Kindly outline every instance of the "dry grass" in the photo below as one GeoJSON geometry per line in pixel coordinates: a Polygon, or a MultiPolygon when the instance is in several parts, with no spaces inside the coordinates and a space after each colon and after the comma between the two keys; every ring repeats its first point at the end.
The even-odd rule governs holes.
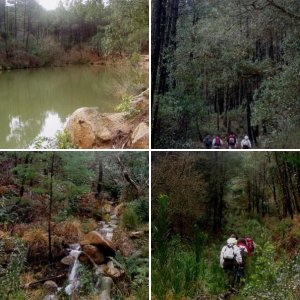
{"type": "Polygon", "coordinates": [[[26,231],[23,237],[23,240],[27,243],[28,247],[28,259],[35,262],[39,261],[43,261],[47,255],[48,251],[48,244],[47,233],[41,228],[31,228],[27,231],[26,231]]]}
{"type": "Polygon", "coordinates": [[[54,225],[53,228],[53,235],[55,235],[63,239],[65,243],[78,243],[82,235],[81,227],[81,223],[80,221],[76,219],[71,219],[73,220],[68,220],[54,225]]]}

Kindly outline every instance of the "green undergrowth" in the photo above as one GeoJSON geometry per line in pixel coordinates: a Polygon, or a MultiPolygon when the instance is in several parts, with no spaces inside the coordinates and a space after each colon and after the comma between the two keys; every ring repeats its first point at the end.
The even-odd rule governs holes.
{"type": "Polygon", "coordinates": [[[230,234],[235,233],[240,237],[247,236],[252,237],[257,245],[256,251],[246,260],[245,275],[239,288],[239,293],[231,298],[236,300],[243,299],[275,299],[282,300],[286,299],[295,300],[300,298],[300,271],[299,238],[299,225],[297,220],[284,219],[280,221],[273,219],[260,219],[253,216],[240,216],[228,215],[221,235],[216,235],[204,232],[195,225],[193,236],[185,238],[172,234],[168,220],[167,207],[168,200],[167,196],[160,196],[158,214],[153,226],[152,285],[153,299],[217,299],[227,291],[225,275],[219,264],[219,258],[220,252],[230,234]]]}

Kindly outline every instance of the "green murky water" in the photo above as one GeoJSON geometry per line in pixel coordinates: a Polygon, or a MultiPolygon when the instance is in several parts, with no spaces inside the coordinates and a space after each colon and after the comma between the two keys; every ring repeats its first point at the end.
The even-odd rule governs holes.
{"type": "Polygon", "coordinates": [[[29,148],[37,137],[53,137],[58,130],[62,129],[67,117],[80,107],[99,107],[100,112],[113,112],[115,107],[120,101],[115,94],[120,75],[115,67],[111,67],[69,66],[71,67],[22,70],[16,70],[5,72],[0,74],[0,103],[1,107],[0,128],[0,148],[7,149],[20,149],[29,148]]]}

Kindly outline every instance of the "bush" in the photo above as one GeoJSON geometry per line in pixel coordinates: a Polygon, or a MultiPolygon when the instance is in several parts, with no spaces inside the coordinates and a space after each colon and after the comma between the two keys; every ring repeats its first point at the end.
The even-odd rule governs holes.
{"type": "Polygon", "coordinates": [[[69,135],[66,131],[58,131],[55,136],[56,144],[56,148],[61,149],[70,149],[75,148],[74,144],[71,141],[71,139],[69,135]]]}
{"type": "Polygon", "coordinates": [[[276,283],[277,274],[277,268],[274,260],[275,252],[275,248],[270,242],[266,242],[263,244],[257,246],[256,255],[252,257],[253,261],[252,265],[247,268],[248,277],[246,281],[247,283],[242,293],[246,296],[252,295],[259,292],[265,293],[267,291],[276,283]]]}
{"type": "Polygon", "coordinates": [[[136,115],[140,113],[140,110],[136,109],[132,106],[131,101],[132,97],[128,95],[124,95],[123,97],[122,95],[122,100],[121,104],[118,105],[115,110],[118,112],[124,112],[127,114],[127,118],[131,119],[132,118],[136,116],[136,115]]]}
{"type": "Polygon", "coordinates": [[[97,282],[97,280],[95,274],[92,269],[89,268],[83,265],[80,265],[78,268],[78,276],[80,279],[80,288],[79,286],[80,294],[82,295],[86,295],[91,293],[94,292],[95,286],[97,282]]]}
{"type": "Polygon", "coordinates": [[[135,200],[135,205],[134,207],[135,211],[138,216],[140,221],[145,223],[149,221],[149,203],[146,198],[141,198],[136,201],[135,200]]]}
{"type": "Polygon", "coordinates": [[[20,300],[25,298],[21,289],[20,277],[23,270],[24,270],[26,259],[26,248],[24,244],[21,240],[15,239],[11,239],[11,245],[10,254],[6,254],[7,252],[5,249],[4,241],[2,239],[0,242],[0,256],[2,257],[6,256],[7,260],[5,270],[0,263],[0,299],[16,300],[20,299],[20,300]]]}
{"type": "Polygon", "coordinates": [[[129,230],[133,230],[137,228],[139,223],[139,219],[138,216],[135,211],[134,207],[130,206],[128,206],[124,212],[122,218],[122,223],[123,227],[129,229],[129,230]]]}
{"type": "Polygon", "coordinates": [[[85,219],[82,223],[82,232],[85,233],[85,234],[90,232],[91,231],[95,230],[98,226],[97,222],[93,219],[85,219]]]}

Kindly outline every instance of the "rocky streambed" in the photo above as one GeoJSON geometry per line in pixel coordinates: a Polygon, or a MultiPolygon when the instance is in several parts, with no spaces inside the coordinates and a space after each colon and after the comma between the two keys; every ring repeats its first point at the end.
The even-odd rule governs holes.
{"type": "MultiPolygon", "coordinates": [[[[70,244],[67,248],[67,255],[61,260],[61,264],[69,267],[68,275],[66,281],[62,286],[58,286],[55,281],[49,280],[44,283],[44,290],[50,291],[42,300],[57,300],[62,293],[67,295],[72,299],[79,299],[79,293],[81,286],[81,271],[82,266],[89,268],[93,273],[95,278],[93,292],[99,300],[110,300],[114,283],[126,280],[126,273],[121,264],[114,258],[118,247],[113,243],[114,234],[120,225],[120,220],[116,213],[118,213],[118,207],[109,213],[108,221],[100,221],[97,229],[86,234],[78,244],[70,244]]],[[[145,233],[141,231],[129,233],[135,239],[145,233]]],[[[129,254],[133,254],[135,251],[131,251],[129,254]]],[[[113,205],[107,204],[111,207],[113,205]]],[[[138,256],[140,251],[138,250],[138,256]]]]}

